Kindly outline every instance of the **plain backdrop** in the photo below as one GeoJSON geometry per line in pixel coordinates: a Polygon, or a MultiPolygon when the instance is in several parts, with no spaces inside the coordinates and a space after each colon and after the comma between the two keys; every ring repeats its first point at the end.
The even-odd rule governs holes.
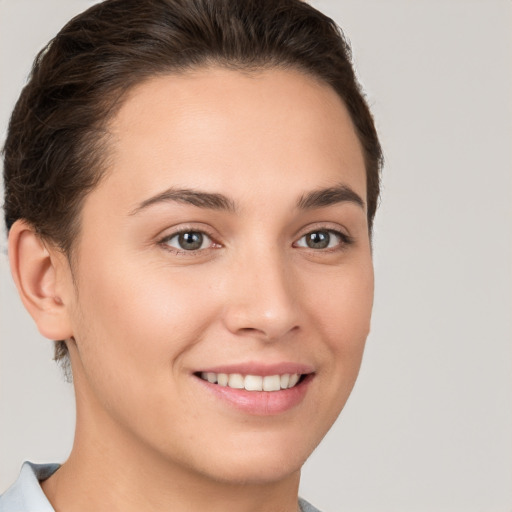
{"type": "MultiPolygon", "coordinates": [[[[358,383],[340,419],[304,467],[301,494],[324,511],[379,512],[512,512],[512,2],[504,0],[319,0],[312,3],[336,20],[352,43],[356,67],[376,118],[386,157],[382,203],[377,216],[375,242],[376,296],[372,329],[358,383]]],[[[74,426],[73,391],[52,359],[52,343],[41,338],[22,307],[9,274],[2,233],[0,269],[0,492],[15,479],[23,459],[39,462],[63,461],[70,450],[74,426]]],[[[71,16],[92,4],[87,0],[0,0],[0,132],[3,145],[8,117],[36,53],[71,16]]]]}

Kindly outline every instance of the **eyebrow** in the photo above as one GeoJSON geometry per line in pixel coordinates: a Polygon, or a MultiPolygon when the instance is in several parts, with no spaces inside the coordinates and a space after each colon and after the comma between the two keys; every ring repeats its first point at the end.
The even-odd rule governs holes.
{"type": "Polygon", "coordinates": [[[365,210],[365,203],[361,197],[353,190],[349,187],[343,184],[323,189],[315,190],[301,196],[297,202],[297,207],[302,210],[314,209],[329,206],[334,204],[348,202],[353,203],[365,210]]]}
{"type": "MultiPolygon", "coordinates": [[[[130,212],[130,215],[134,215],[147,208],[153,205],[164,202],[176,202],[193,205],[200,208],[231,212],[235,214],[238,210],[237,204],[231,198],[219,193],[212,193],[186,188],[174,188],[172,187],[164,191],[143,201],[135,209],[130,212]]],[[[361,197],[348,186],[341,184],[341,185],[315,190],[302,195],[296,203],[296,207],[301,210],[307,210],[324,207],[339,203],[350,202],[355,204],[364,209],[366,204],[361,197]]]]}
{"type": "Polygon", "coordinates": [[[161,202],[176,202],[193,205],[201,208],[233,212],[238,211],[234,201],[222,194],[216,193],[210,193],[191,189],[177,188],[170,188],[144,201],[129,213],[133,215],[148,207],[161,202]]]}

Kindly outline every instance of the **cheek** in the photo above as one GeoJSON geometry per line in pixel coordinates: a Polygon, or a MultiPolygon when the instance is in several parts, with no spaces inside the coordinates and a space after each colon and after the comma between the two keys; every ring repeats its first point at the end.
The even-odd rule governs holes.
{"type": "Polygon", "coordinates": [[[354,268],[349,272],[340,272],[336,279],[331,278],[328,285],[329,293],[317,294],[318,298],[315,303],[315,310],[317,314],[316,324],[321,331],[321,336],[324,341],[322,349],[326,351],[325,357],[330,361],[327,374],[330,380],[335,383],[334,387],[342,391],[335,400],[341,400],[343,404],[354,384],[358,374],[366,340],[369,332],[373,300],[374,282],[372,264],[369,260],[367,264],[362,264],[354,268]]]}
{"type": "Polygon", "coordinates": [[[336,348],[339,344],[339,348],[348,350],[361,344],[361,339],[366,339],[369,331],[372,308],[373,304],[374,286],[373,270],[371,260],[355,266],[348,270],[340,269],[339,273],[327,280],[324,293],[317,293],[315,297],[315,308],[322,319],[320,325],[324,326],[326,337],[336,348]]]}
{"type": "MultiPolygon", "coordinates": [[[[97,360],[95,364],[109,365],[105,370],[112,374],[128,373],[142,377],[152,374],[160,368],[167,371],[171,365],[179,365],[180,355],[200,340],[201,335],[216,309],[215,293],[207,287],[200,290],[196,287],[202,282],[199,276],[192,281],[185,275],[162,267],[121,264],[114,267],[102,267],[100,263],[88,274],[92,277],[82,283],[80,289],[81,329],[87,338],[87,349],[97,360]]],[[[87,275],[84,268],[82,275],[87,275]]]]}

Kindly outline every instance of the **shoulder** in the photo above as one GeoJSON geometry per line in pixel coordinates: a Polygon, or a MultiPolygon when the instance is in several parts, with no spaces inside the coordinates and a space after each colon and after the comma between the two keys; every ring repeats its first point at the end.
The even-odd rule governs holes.
{"type": "Polygon", "coordinates": [[[54,512],[54,510],[44,494],[42,490],[39,482],[49,477],[59,468],[59,464],[36,464],[29,462],[25,462],[22,467],[18,478],[14,484],[5,491],[0,497],[0,512],[54,512]]]}

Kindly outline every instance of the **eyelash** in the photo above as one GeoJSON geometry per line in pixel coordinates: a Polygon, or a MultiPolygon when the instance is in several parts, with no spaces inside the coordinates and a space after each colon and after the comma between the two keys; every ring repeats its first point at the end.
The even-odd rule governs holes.
{"type": "MultiPolygon", "coordinates": [[[[164,237],[158,242],[163,248],[180,256],[193,256],[205,251],[221,246],[222,245],[215,241],[214,237],[204,230],[189,228],[185,228],[164,237]],[[182,235],[191,233],[198,234],[208,238],[211,246],[206,248],[201,248],[188,250],[170,246],[168,242],[182,235]]],[[[352,237],[340,231],[328,228],[318,228],[307,232],[300,237],[292,246],[296,247],[298,242],[309,235],[317,233],[327,233],[331,236],[334,235],[339,241],[334,247],[318,248],[299,246],[317,252],[330,253],[340,251],[353,244],[354,240],[352,237]]]]}

